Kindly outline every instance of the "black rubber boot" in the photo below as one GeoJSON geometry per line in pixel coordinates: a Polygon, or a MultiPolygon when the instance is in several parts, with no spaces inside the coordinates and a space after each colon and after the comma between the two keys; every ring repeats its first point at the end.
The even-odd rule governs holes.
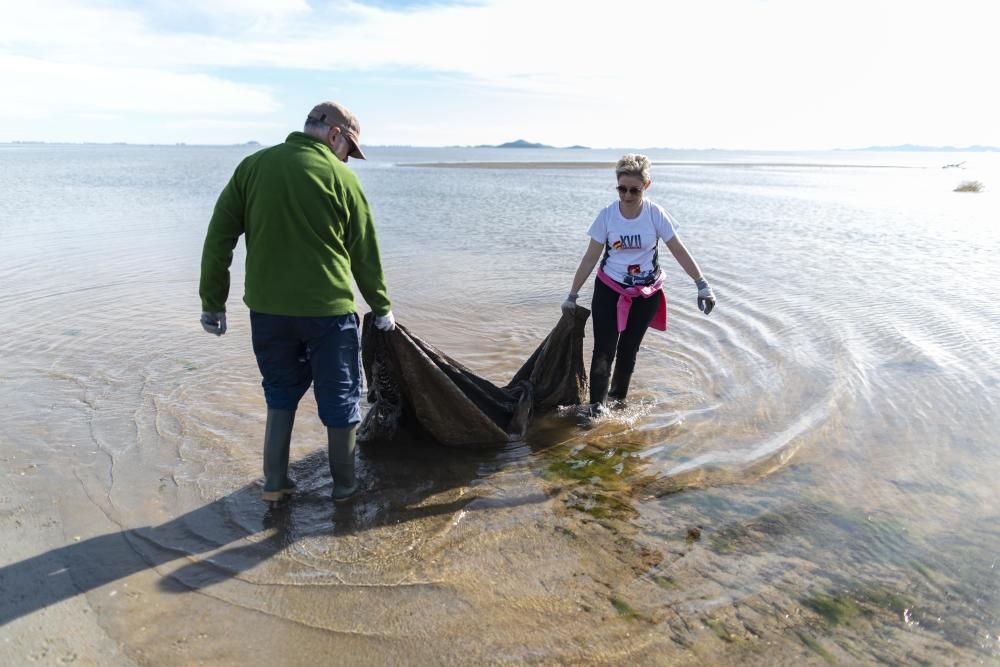
{"type": "Polygon", "coordinates": [[[290,440],[296,411],[268,409],[264,440],[263,471],[265,481],[261,499],[270,502],[280,501],[283,496],[291,494],[295,489],[295,484],[287,475],[289,460],[290,440]]]}
{"type": "Polygon", "coordinates": [[[615,370],[612,377],[610,390],[608,394],[609,398],[617,400],[624,400],[628,393],[632,372],[631,370],[627,371],[616,365],[615,370]]]}
{"type": "Polygon", "coordinates": [[[597,405],[603,405],[607,402],[608,393],[610,365],[608,360],[595,358],[592,362],[590,373],[590,402],[592,406],[597,405]]]}
{"type": "Polygon", "coordinates": [[[342,502],[351,498],[356,492],[358,487],[355,475],[355,443],[356,425],[343,428],[328,427],[328,452],[330,469],[334,484],[333,496],[334,502],[342,502]]]}

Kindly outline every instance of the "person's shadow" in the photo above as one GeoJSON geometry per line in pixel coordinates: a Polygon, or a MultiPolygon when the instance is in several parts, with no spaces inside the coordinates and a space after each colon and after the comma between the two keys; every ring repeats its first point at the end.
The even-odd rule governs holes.
{"type": "Polygon", "coordinates": [[[325,448],[291,464],[290,473],[303,490],[276,507],[260,501],[260,486],[257,480],[225,496],[160,525],[129,529],[89,538],[0,568],[0,627],[32,613],[149,568],[223,549],[210,557],[195,560],[161,578],[160,587],[164,592],[181,593],[206,587],[229,579],[272,557],[303,537],[346,535],[439,515],[546,501],[546,496],[539,494],[511,498],[488,498],[475,494],[464,494],[454,500],[428,505],[423,501],[454,488],[469,487],[475,480],[503,467],[516,445],[496,450],[455,450],[428,443],[398,442],[370,444],[359,448],[358,473],[361,492],[355,500],[338,506],[332,500],[325,448]],[[266,530],[270,532],[264,540],[247,539],[266,530]]]}

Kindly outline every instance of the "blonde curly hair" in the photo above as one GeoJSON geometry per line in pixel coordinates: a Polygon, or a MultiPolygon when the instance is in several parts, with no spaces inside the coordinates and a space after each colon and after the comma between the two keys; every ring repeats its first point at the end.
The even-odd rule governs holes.
{"type": "Polygon", "coordinates": [[[649,173],[651,162],[647,156],[640,154],[630,153],[622,156],[618,161],[616,165],[616,178],[625,175],[640,178],[645,183],[649,183],[651,179],[649,173]]]}

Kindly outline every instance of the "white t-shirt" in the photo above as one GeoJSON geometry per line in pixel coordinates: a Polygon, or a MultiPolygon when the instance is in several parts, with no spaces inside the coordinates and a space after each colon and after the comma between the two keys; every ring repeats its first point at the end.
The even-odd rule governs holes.
{"type": "Polygon", "coordinates": [[[660,276],[661,271],[658,261],[658,240],[669,241],[674,235],[678,225],[667,211],[652,201],[644,199],[641,213],[634,220],[622,217],[617,200],[600,211],[588,231],[588,235],[594,240],[605,245],[605,252],[601,261],[601,267],[609,277],[622,284],[639,286],[653,284],[660,276]]]}

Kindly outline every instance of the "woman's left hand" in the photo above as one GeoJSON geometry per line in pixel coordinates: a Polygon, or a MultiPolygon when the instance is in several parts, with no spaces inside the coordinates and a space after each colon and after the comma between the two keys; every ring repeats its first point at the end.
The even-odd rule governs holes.
{"type": "Polygon", "coordinates": [[[697,303],[700,310],[706,315],[710,314],[716,303],[716,299],[713,291],[704,278],[700,278],[695,282],[698,289],[697,303]]]}

